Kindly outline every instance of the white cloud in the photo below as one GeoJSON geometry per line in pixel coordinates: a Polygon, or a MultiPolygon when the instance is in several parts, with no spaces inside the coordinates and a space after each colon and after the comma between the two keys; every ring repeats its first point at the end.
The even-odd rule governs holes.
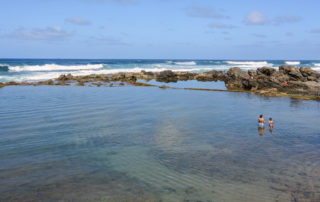
{"type": "Polygon", "coordinates": [[[92,23],[87,20],[82,18],[68,18],[64,20],[66,21],[66,22],[77,25],[89,25],[92,23]]]}
{"type": "Polygon", "coordinates": [[[254,11],[252,12],[246,16],[244,22],[246,23],[244,24],[251,25],[264,25],[268,23],[268,20],[267,15],[262,13],[258,11],[254,11]]]}
{"type": "Polygon", "coordinates": [[[25,29],[19,29],[8,35],[7,36],[7,37],[20,38],[18,39],[29,40],[51,40],[62,39],[71,36],[72,34],[71,32],[64,30],[61,27],[57,26],[50,26],[52,27],[40,28],[35,28],[30,31],[26,31],[25,29]]]}
{"type": "Polygon", "coordinates": [[[223,18],[227,18],[227,16],[225,16],[215,10],[210,8],[198,7],[192,7],[188,9],[187,10],[187,15],[190,17],[207,18],[219,19],[223,18]]]}

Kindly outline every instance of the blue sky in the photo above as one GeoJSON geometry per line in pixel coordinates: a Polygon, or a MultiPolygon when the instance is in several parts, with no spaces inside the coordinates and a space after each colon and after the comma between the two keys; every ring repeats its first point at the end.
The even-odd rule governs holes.
{"type": "Polygon", "coordinates": [[[176,59],[277,59],[320,59],[320,0],[270,0],[266,1],[248,0],[226,0],[222,1],[206,0],[67,0],[1,0],[0,25],[0,58],[104,58],[108,59],[117,58],[176,59]]]}

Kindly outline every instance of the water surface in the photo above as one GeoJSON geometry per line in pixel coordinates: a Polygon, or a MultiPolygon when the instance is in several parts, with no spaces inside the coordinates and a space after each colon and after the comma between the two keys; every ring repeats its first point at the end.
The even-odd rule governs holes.
{"type": "Polygon", "coordinates": [[[41,200],[56,201],[60,200],[71,201],[231,201],[320,201],[320,126],[319,122],[320,104],[315,101],[303,101],[286,98],[271,98],[243,93],[196,91],[165,89],[150,87],[102,87],[11,86],[0,89],[0,201],[37,201],[41,200]],[[262,112],[266,118],[272,116],[275,123],[274,131],[257,131],[257,118],[262,112]]]}

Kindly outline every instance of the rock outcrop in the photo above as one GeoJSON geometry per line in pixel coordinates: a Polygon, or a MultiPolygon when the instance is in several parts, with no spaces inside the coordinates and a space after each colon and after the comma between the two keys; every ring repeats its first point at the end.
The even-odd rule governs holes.
{"type": "Polygon", "coordinates": [[[155,86],[146,83],[138,82],[136,80],[150,80],[154,79],[160,82],[176,82],[180,80],[215,81],[224,81],[227,88],[231,91],[246,91],[271,96],[297,95],[302,96],[312,96],[320,99],[320,73],[308,67],[298,67],[290,66],[280,66],[278,72],[276,69],[268,67],[262,67],[255,70],[244,71],[237,67],[230,68],[227,72],[214,70],[200,73],[186,72],[174,72],[170,70],[159,72],[150,72],[142,71],[139,73],[96,74],[81,76],[74,76],[70,74],[65,75],[61,75],[57,78],[53,80],[42,81],[34,83],[21,82],[23,83],[12,82],[0,83],[0,88],[9,85],[69,85],[73,83],[78,86],[94,85],[97,86],[112,86],[116,85],[123,86],[118,84],[120,81],[123,85],[123,81],[136,86],[155,86]],[[104,83],[110,83],[107,85],[104,83]]]}

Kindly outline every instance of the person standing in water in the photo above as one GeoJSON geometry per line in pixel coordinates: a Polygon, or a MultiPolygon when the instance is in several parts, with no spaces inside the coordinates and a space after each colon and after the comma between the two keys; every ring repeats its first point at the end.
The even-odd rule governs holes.
{"type": "Polygon", "coordinates": [[[265,121],[262,114],[261,114],[259,118],[258,119],[258,124],[259,128],[264,128],[264,125],[265,121]]]}
{"type": "Polygon", "coordinates": [[[271,117],[269,119],[269,130],[272,134],[273,127],[273,123],[274,123],[271,117]]]}

